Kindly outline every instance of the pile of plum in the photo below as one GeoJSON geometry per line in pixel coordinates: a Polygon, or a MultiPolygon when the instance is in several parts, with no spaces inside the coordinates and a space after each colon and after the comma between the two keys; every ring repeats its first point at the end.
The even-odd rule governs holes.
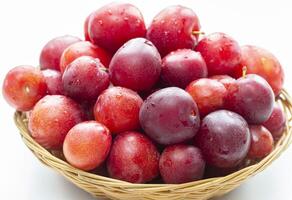
{"type": "Polygon", "coordinates": [[[276,57],[264,49],[252,45],[241,46],[229,35],[219,32],[206,35],[201,31],[198,17],[193,10],[179,5],[167,7],[155,16],[150,25],[146,28],[142,14],[135,6],[127,3],[111,3],[95,11],[88,16],[84,24],[85,40],[69,35],[57,37],[49,41],[40,52],[40,68],[24,65],[15,67],[8,72],[3,85],[3,95],[9,104],[19,111],[27,112],[28,126],[32,137],[42,146],[52,152],[56,152],[73,166],[79,169],[134,183],[143,183],[160,180],[166,183],[183,183],[198,180],[206,177],[222,175],[244,167],[247,163],[256,162],[268,155],[273,149],[275,141],[280,138],[285,127],[286,119],[284,113],[275,100],[283,86],[284,72],[276,57]]]}

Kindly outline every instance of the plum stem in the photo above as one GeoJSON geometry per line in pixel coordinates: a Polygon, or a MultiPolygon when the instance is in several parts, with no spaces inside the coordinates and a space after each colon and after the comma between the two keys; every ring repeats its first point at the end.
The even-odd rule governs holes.
{"type": "Polygon", "coordinates": [[[109,70],[108,69],[104,67],[100,67],[101,70],[107,72],[108,74],[109,70]]]}
{"type": "Polygon", "coordinates": [[[205,35],[205,32],[199,30],[197,31],[192,31],[192,34],[195,35],[205,35]]]}
{"type": "Polygon", "coordinates": [[[243,66],[242,71],[242,77],[245,78],[247,73],[247,66],[243,66]]]}

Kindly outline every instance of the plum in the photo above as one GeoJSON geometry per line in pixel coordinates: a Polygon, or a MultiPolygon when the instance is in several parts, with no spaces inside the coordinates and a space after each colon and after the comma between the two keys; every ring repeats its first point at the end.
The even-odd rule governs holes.
{"type": "Polygon", "coordinates": [[[92,170],[100,166],[105,160],[110,150],[112,139],[111,135],[108,129],[103,125],[94,121],[87,121],[78,124],[71,128],[65,138],[63,148],[64,155],[67,161],[73,166],[80,169],[87,171],[92,170]]]}
{"type": "Polygon", "coordinates": [[[79,105],[71,99],[65,96],[61,95],[47,95],[40,100],[34,107],[30,115],[28,125],[30,131],[32,136],[39,144],[47,149],[52,150],[61,149],[66,135],[71,128],[78,123],[82,122],[85,116],[81,109],[79,105]]]}
{"type": "Polygon", "coordinates": [[[220,168],[232,168],[237,166],[244,160],[248,153],[250,146],[251,138],[248,125],[244,118],[236,113],[226,110],[219,110],[211,113],[204,117],[202,121],[201,126],[199,131],[195,137],[195,143],[201,150],[205,160],[207,164],[220,168]]]}
{"type": "Polygon", "coordinates": [[[107,162],[107,167],[110,177],[121,180],[127,181],[133,183],[145,183],[151,181],[159,175],[159,153],[154,144],[151,140],[144,135],[138,132],[125,132],[118,135],[114,140],[107,162]]]}
{"type": "Polygon", "coordinates": [[[196,14],[192,9],[182,6],[178,5],[173,5],[175,6],[170,6],[164,9],[155,16],[149,27],[147,31],[147,37],[158,49],[160,53],[163,57],[169,53],[178,49],[193,49],[197,43],[198,39],[198,35],[193,33],[200,32],[200,23],[198,18],[196,14]]]}
{"type": "Polygon", "coordinates": [[[20,111],[27,111],[31,110],[38,100],[45,96],[47,92],[47,86],[45,78],[40,70],[32,66],[23,65],[15,67],[9,71],[5,77],[2,88],[3,96],[9,105],[20,111]]]}
{"type": "Polygon", "coordinates": [[[189,182],[201,179],[203,177],[205,166],[205,162],[200,150],[194,146],[181,144],[176,144],[178,145],[174,145],[166,147],[161,155],[159,163],[159,167],[161,175],[165,183],[173,184],[177,184],[189,182]]]}
{"type": "Polygon", "coordinates": [[[139,112],[143,101],[139,95],[135,92],[129,89],[120,87],[113,87],[104,91],[98,98],[95,104],[94,109],[94,114],[96,121],[105,124],[109,128],[112,133],[118,133],[127,131],[131,131],[139,129],[140,125],[139,124],[139,112]]]}
{"type": "Polygon", "coordinates": [[[147,135],[159,144],[168,145],[186,141],[194,137],[199,128],[200,124],[200,119],[198,109],[196,104],[192,98],[188,93],[181,89],[176,87],[169,87],[157,91],[150,95],[144,102],[140,110],[139,118],[141,126],[147,135]]]}
{"type": "Polygon", "coordinates": [[[133,38],[144,37],[146,33],[146,29],[143,17],[141,13],[138,8],[131,4],[127,3],[111,3],[104,6],[92,13],[89,22],[88,26],[89,30],[89,37],[91,41],[95,44],[104,48],[110,52],[115,53],[124,43],[133,38]]]}
{"type": "Polygon", "coordinates": [[[200,78],[204,78],[207,77],[208,73],[206,64],[200,53],[194,51],[189,49],[179,49],[169,54],[163,58],[162,63],[161,78],[166,85],[179,87],[184,89],[190,82],[200,78]]]}
{"type": "Polygon", "coordinates": [[[111,82],[116,86],[125,87],[137,91],[141,91],[150,90],[155,84],[158,80],[160,75],[161,69],[161,58],[155,46],[151,42],[146,39],[142,38],[137,38],[130,40],[121,47],[116,53],[113,57],[110,63],[109,70],[111,82]]]}
{"type": "Polygon", "coordinates": [[[39,60],[41,69],[51,69],[60,71],[60,62],[61,56],[64,50],[71,45],[77,42],[79,42],[82,40],[77,37],[69,35],[63,35],[65,36],[61,36],[54,38],[47,43],[43,48],[41,52],[39,60]]]}

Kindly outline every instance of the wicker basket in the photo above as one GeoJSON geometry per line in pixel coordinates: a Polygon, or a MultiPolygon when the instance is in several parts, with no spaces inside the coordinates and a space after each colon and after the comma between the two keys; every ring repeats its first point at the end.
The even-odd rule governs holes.
{"type": "Polygon", "coordinates": [[[25,114],[20,112],[16,112],[14,118],[16,124],[20,131],[23,141],[27,146],[41,162],[59,172],[77,186],[97,197],[104,199],[108,198],[112,199],[127,200],[147,199],[148,200],[158,200],[199,199],[201,200],[224,194],[236,188],[244,181],[248,178],[260,172],[270,165],[289,145],[292,141],[292,100],[288,93],[284,89],[277,100],[282,105],[287,117],[287,122],[286,129],[283,135],[277,143],[272,153],[259,162],[250,166],[244,168],[227,176],[216,178],[211,178],[193,182],[182,184],[133,184],[97,175],[79,170],[71,166],[66,162],[54,156],[48,151],[35,142],[30,135],[27,126],[27,119],[25,114]]]}

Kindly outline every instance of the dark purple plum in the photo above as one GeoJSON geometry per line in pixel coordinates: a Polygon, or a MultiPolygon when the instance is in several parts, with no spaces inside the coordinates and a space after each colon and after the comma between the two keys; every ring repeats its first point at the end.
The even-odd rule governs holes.
{"type": "Polygon", "coordinates": [[[104,65],[97,59],[87,56],[82,56],[73,61],[71,64],[69,64],[63,74],[62,80],[64,89],[67,95],[79,101],[95,101],[100,93],[108,87],[110,83],[108,74],[105,70],[104,65]]]}
{"type": "Polygon", "coordinates": [[[248,123],[253,124],[260,124],[266,121],[270,116],[272,112],[274,101],[274,94],[272,89],[266,80],[259,76],[254,74],[249,74],[237,80],[235,84],[229,89],[226,102],[226,107],[231,110],[241,115],[246,119],[248,123]]]}
{"type": "Polygon", "coordinates": [[[150,90],[155,84],[158,80],[160,75],[161,67],[161,58],[155,46],[151,42],[144,38],[136,38],[131,40],[130,40],[121,47],[116,53],[113,57],[110,63],[109,70],[111,82],[115,85],[125,87],[137,91],[141,91],[150,90]]]}
{"type": "Polygon", "coordinates": [[[204,78],[207,77],[208,73],[206,64],[200,53],[194,51],[190,49],[180,49],[170,53],[162,59],[162,65],[161,78],[166,85],[179,87],[184,89],[190,82],[200,78],[204,78]]]}
{"type": "Polygon", "coordinates": [[[201,126],[199,131],[195,137],[195,144],[201,149],[207,164],[217,167],[222,168],[232,168],[240,164],[244,159],[249,151],[251,139],[248,125],[244,118],[237,114],[231,111],[225,110],[218,110],[207,115],[202,121],[201,126]]]}
{"type": "Polygon", "coordinates": [[[175,87],[168,87],[170,88],[165,88],[151,94],[144,102],[140,110],[139,117],[141,126],[148,136],[158,143],[165,145],[173,144],[185,141],[194,137],[199,128],[200,124],[200,119],[197,106],[190,95],[185,91],[179,88],[175,87]]]}

